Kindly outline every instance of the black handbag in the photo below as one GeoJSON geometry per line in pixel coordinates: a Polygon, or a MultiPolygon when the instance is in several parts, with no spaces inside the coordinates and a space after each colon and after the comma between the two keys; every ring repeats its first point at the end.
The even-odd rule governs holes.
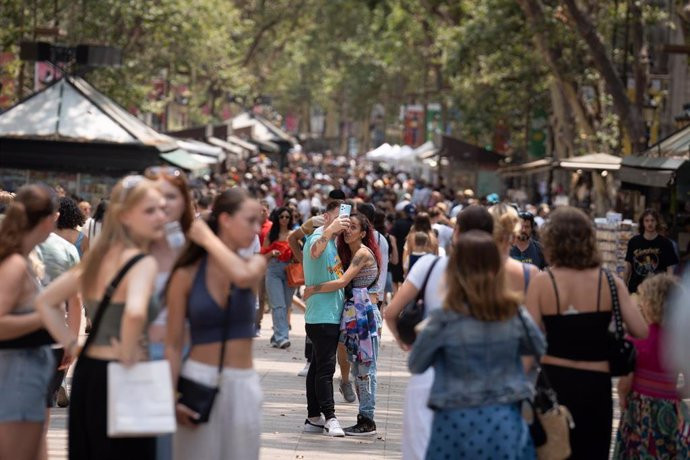
{"type": "Polygon", "coordinates": [[[415,299],[406,305],[397,318],[397,328],[399,337],[402,342],[408,345],[412,345],[416,339],[417,334],[414,328],[424,319],[426,310],[424,300],[425,290],[430,276],[435,266],[439,259],[437,256],[432,263],[423,283],[415,299]]]}
{"type": "Polygon", "coordinates": [[[624,376],[634,371],[636,360],[636,350],[632,342],[625,338],[617,288],[612,275],[608,270],[604,270],[610,289],[612,300],[612,312],[614,319],[615,329],[615,333],[609,332],[609,358],[610,374],[613,376],[624,376]]]}
{"type": "Polygon", "coordinates": [[[194,424],[208,423],[215,400],[220,388],[228,330],[227,324],[229,315],[230,302],[228,302],[225,310],[224,319],[224,327],[222,339],[221,351],[218,369],[218,378],[215,386],[210,386],[187,378],[183,376],[179,376],[177,384],[177,390],[179,395],[178,402],[197,413],[199,417],[191,420],[194,424]]]}

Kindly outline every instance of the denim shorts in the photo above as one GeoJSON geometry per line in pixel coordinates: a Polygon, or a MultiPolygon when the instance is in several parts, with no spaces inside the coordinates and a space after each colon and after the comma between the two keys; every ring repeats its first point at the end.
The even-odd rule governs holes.
{"type": "Polygon", "coordinates": [[[45,421],[46,403],[48,387],[54,372],[54,358],[50,346],[20,349],[0,349],[0,422],[41,422],[45,421]]]}

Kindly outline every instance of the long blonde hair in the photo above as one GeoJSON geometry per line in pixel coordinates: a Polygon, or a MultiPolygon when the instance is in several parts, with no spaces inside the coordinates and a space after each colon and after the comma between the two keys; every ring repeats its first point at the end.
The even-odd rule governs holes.
{"type": "Polygon", "coordinates": [[[80,265],[82,272],[81,280],[83,293],[87,297],[94,292],[102,259],[112,246],[116,244],[122,244],[126,247],[136,247],[137,245],[120,219],[121,215],[135,206],[145,197],[149,190],[159,190],[156,183],[142,176],[127,176],[116,184],[112,190],[107,210],[99,237],[81,261],[80,265]]]}
{"type": "Polygon", "coordinates": [[[519,295],[510,291],[507,285],[501,257],[498,247],[491,234],[478,230],[472,230],[461,234],[452,250],[448,263],[446,274],[448,289],[444,304],[444,309],[467,314],[481,321],[502,321],[513,317],[517,312],[519,304],[519,295]]]}

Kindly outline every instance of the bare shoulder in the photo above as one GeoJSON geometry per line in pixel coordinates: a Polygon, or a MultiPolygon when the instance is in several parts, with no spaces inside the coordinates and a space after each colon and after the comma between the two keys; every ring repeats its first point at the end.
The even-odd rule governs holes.
{"type": "Polygon", "coordinates": [[[372,261],[376,261],[370,249],[363,245],[357,251],[354,256],[352,261],[352,265],[357,266],[362,266],[371,262],[372,261]]]}
{"type": "Polygon", "coordinates": [[[0,265],[0,279],[6,282],[13,284],[24,276],[28,267],[27,261],[21,254],[12,254],[5,259],[0,265]]]}
{"type": "Polygon", "coordinates": [[[171,275],[169,285],[183,287],[191,285],[192,282],[199,268],[200,263],[197,263],[182,267],[178,267],[171,275]]]}
{"type": "Polygon", "coordinates": [[[25,270],[27,267],[27,260],[20,254],[15,253],[7,257],[0,265],[0,270],[4,271],[25,270]]]}

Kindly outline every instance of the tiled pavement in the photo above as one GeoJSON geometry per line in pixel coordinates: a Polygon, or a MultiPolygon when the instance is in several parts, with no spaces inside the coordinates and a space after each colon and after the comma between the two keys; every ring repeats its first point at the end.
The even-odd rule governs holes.
{"type": "MultiPolygon", "coordinates": [[[[304,342],[305,334],[302,314],[297,311],[293,315],[291,338],[292,346],[287,350],[272,349],[268,344],[271,333],[271,315],[266,313],[262,326],[262,336],[256,340],[254,345],[255,367],[260,375],[264,394],[263,415],[263,430],[261,442],[261,459],[274,460],[383,459],[393,459],[402,458],[400,450],[404,391],[409,374],[406,366],[405,355],[399,348],[388,331],[384,329],[379,358],[376,420],[378,434],[373,437],[345,438],[329,438],[323,435],[302,433],[302,426],[306,414],[305,379],[296,375],[304,366],[304,342]]],[[[53,409],[48,437],[49,459],[54,460],[66,459],[66,409],[53,409]]],[[[338,369],[335,384],[336,414],[344,427],[355,422],[358,405],[345,403],[337,389],[338,369]]],[[[614,383],[614,419],[613,428],[614,438],[620,416],[614,383]]]]}
{"type": "MultiPolygon", "coordinates": [[[[272,460],[302,459],[306,460],[351,459],[394,459],[401,458],[400,448],[404,391],[409,374],[406,367],[405,355],[398,347],[388,331],[384,329],[379,358],[376,420],[378,432],[376,436],[363,438],[329,438],[323,435],[302,433],[302,427],[306,413],[305,378],[296,375],[304,366],[304,331],[303,316],[297,310],[292,317],[291,346],[288,350],[273,349],[268,344],[271,333],[271,315],[266,313],[262,326],[262,336],[256,340],[254,345],[255,367],[260,375],[264,394],[263,415],[263,430],[261,442],[261,459],[272,460]]],[[[49,455],[50,460],[66,459],[66,409],[53,409],[48,437],[49,455]]],[[[335,387],[336,414],[344,427],[355,423],[357,411],[357,403],[346,403],[335,387]]]]}

